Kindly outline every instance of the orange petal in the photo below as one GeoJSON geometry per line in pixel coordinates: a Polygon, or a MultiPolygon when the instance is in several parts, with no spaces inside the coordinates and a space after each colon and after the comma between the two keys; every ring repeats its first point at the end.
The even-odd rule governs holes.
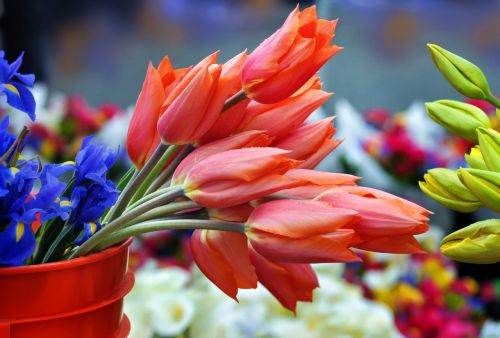
{"type": "Polygon", "coordinates": [[[315,201],[297,200],[283,200],[270,201],[256,208],[248,219],[247,226],[250,232],[258,231],[258,233],[262,232],[284,236],[291,238],[300,238],[330,233],[338,229],[352,224],[358,220],[356,211],[349,209],[334,208],[325,203],[315,201]]]}
{"type": "Polygon", "coordinates": [[[411,235],[400,235],[396,236],[373,238],[368,237],[364,238],[362,237],[362,242],[353,246],[356,248],[369,251],[388,253],[401,254],[414,254],[425,253],[416,239],[411,235]]]}
{"type": "Polygon", "coordinates": [[[137,168],[142,168],[147,158],[147,155],[155,140],[156,129],[161,105],[165,98],[163,86],[159,73],[150,62],[147,72],[141,91],[139,95],[129,127],[127,137],[127,149],[129,156],[137,168]]]}
{"type": "Polygon", "coordinates": [[[354,231],[350,229],[341,229],[326,235],[321,235],[302,238],[292,238],[261,232],[254,231],[249,235],[249,239],[254,249],[260,254],[275,261],[290,263],[316,263],[339,262],[352,262],[361,260],[349,248],[354,231]]]}

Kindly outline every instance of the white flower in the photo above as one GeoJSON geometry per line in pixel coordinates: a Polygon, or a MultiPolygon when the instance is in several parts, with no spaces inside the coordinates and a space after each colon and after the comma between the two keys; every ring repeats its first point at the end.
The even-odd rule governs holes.
{"type": "Polygon", "coordinates": [[[151,316],[151,325],[156,333],[163,336],[177,336],[186,330],[190,324],[194,316],[195,308],[193,301],[188,296],[187,292],[179,292],[172,294],[157,294],[148,304],[151,316]]]}
{"type": "Polygon", "coordinates": [[[129,298],[125,298],[124,311],[129,319],[131,324],[131,331],[128,338],[152,338],[154,334],[150,319],[151,315],[148,308],[145,306],[144,302],[138,300],[134,301],[129,298]]]}

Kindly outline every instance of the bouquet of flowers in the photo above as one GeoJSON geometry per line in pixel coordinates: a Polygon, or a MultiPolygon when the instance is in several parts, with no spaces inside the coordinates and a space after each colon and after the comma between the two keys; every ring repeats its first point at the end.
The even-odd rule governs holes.
{"type": "MultiPolygon", "coordinates": [[[[2,217],[0,265],[34,264],[73,259],[106,249],[132,236],[154,231],[192,229],[191,248],[195,263],[210,280],[229,296],[236,299],[239,289],[256,288],[259,281],[289,310],[294,311],[298,301],[312,301],[313,291],[320,285],[311,263],[360,261],[360,257],[352,249],[397,253],[418,253],[423,251],[414,236],[428,230],[429,211],[416,204],[382,191],[356,185],[357,177],[312,169],[341,142],[332,139],[335,131],[330,118],[314,123],[305,123],[306,118],[332,95],[322,90],[317,72],[340,48],[332,44],[336,22],[317,18],[315,6],[300,11],[297,6],[278,30],[249,55],[243,52],[222,64],[217,63],[218,52],[213,53],[192,67],[174,69],[166,56],[156,68],[150,63],[128,130],[127,151],[134,164],[116,186],[105,176],[116,159],[116,153],[85,138],[74,162],[42,165],[35,159],[26,159],[19,156],[25,133],[15,139],[2,127],[2,217]]],[[[14,72],[15,76],[26,83],[26,76],[14,72]]],[[[23,90],[13,93],[22,99],[23,90]]]]}
{"type": "MultiPolygon", "coordinates": [[[[427,112],[432,119],[453,133],[477,144],[464,158],[470,167],[453,170],[445,168],[435,168],[428,171],[423,182],[419,182],[422,191],[438,202],[454,210],[462,212],[472,212],[484,206],[496,213],[500,213],[500,134],[484,111],[475,105],[451,100],[440,100],[426,104],[427,112]]],[[[445,237],[442,242],[441,251],[450,258],[466,263],[494,263],[500,261],[500,219],[489,219],[469,225],[445,237]]],[[[438,69],[456,90],[467,97],[477,100],[485,100],[497,108],[497,118],[500,117],[500,101],[492,94],[485,76],[479,67],[457,55],[450,52],[436,45],[428,45],[432,58],[438,69]]]]}

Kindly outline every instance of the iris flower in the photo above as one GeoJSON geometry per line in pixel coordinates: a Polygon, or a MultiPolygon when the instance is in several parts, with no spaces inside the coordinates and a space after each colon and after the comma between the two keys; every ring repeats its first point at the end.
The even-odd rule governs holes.
{"type": "Polygon", "coordinates": [[[33,87],[35,79],[34,74],[22,74],[18,72],[22,62],[24,52],[13,62],[10,65],[5,58],[5,52],[0,50],[0,92],[5,94],[9,105],[26,113],[33,122],[35,119],[35,101],[33,95],[27,87],[33,87]]]}

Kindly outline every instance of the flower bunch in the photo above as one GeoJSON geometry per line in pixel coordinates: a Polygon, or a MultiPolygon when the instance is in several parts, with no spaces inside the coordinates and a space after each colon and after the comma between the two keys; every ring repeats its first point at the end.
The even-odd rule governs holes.
{"type": "Polygon", "coordinates": [[[226,294],[236,299],[239,289],[255,288],[259,280],[286,308],[295,311],[297,301],[312,301],[312,291],[320,285],[310,263],[359,261],[353,248],[394,253],[412,253],[422,251],[414,235],[427,231],[429,211],[413,203],[382,191],[356,186],[356,176],[316,171],[312,169],[341,142],[332,139],[335,132],[331,118],[314,123],[306,123],[308,116],[332,95],[321,89],[321,83],[316,73],[340,48],[331,44],[336,21],[317,19],[315,6],[301,11],[297,8],[290,14],[281,28],[248,55],[244,52],[222,64],[217,63],[218,52],[210,55],[193,67],[174,69],[167,56],[155,67],[150,63],[128,131],[127,150],[136,168],[129,171],[122,181],[123,189],[117,202],[102,221],[103,228],[71,253],[69,258],[81,256],[117,243],[132,235],[160,230],[195,229],[191,237],[191,247],[194,260],[203,273],[226,294]]]}
{"type": "MultiPolygon", "coordinates": [[[[0,124],[0,206],[1,210],[0,235],[0,266],[14,266],[18,265],[49,262],[62,259],[71,247],[82,243],[100,228],[99,219],[106,209],[113,205],[116,200],[118,192],[112,182],[106,179],[106,173],[116,160],[116,154],[105,147],[92,144],[92,137],[85,138],[75,160],[57,164],[42,164],[38,158],[26,158],[21,153],[26,143],[26,137],[29,131],[25,128],[17,138],[9,132],[9,120],[6,116],[0,124]]],[[[18,89],[20,102],[30,102],[31,94],[18,89]]],[[[20,78],[28,77],[33,85],[34,77],[16,74],[20,78]]],[[[34,105],[33,110],[26,111],[29,115],[34,112],[34,105]]],[[[20,108],[17,104],[13,107],[20,108]]]]}
{"type": "MultiPolygon", "coordinates": [[[[218,51],[191,67],[175,69],[166,56],[156,68],[150,64],[128,130],[127,151],[135,166],[124,175],[116,189],[106,176],[117,155],[102,146],[93,145],[88,138],[83,143],[74,163],[66,165],[71,177],[62,194],[44,200],[58,202],[62,209],[55,220],[43,218],[37,234],[39,238],[33,257],[34,262],[47,262],[60,259],[71,259],[104,249],[134,235],[161,230],[194,229],[190,240],[194,260],[202,272],[227,295],[236,299],[239,289],[256,288],[259,281],[289,310],[294,311],[298,301],[312,301],[313,291],[320,285],[311,263],[359,261],[360,257],[352,249],[396,253],[423,252],[414,236],[427,231],[429,211],[411,202],[379,190],[356,186],[356,176],[312,170],[319,162],[339,145],[340,141],[333,139],[335,131],[330,118],[314,123],[305,122],[308,116],[332,95],[322,90],[317,72],[340,48],[331,44],[337,21],[318,19],[314,5],[301,11],[296,7],[282,26],[249,55],[243,52],[224,63],[217,63],[218,51]]],[[[48,176],[51,182],[60,182],[58,173],[48,176]]],[[[28,197],[22,197],[22,206],[26,207],[28,197]]],[[[16,232],[11,230],[11,239],[16,241],[16,232]]]]}
{"type": "MultiPolygon", "coordinates": [[[[422,191],[438,202],[456,211],[469,212],[476,210],[483,206],[487,207],[496,213],[500,213],[500,135],[485,112],[476,105],[450,100],[440,100],[426,104],[427,112],[432,119],[453,133],[477,144],[464,158],[470,167],[454,170],[443,168],[431,169],[424,177],[424,182],[419,182],[422,191]]],[[[442,242],[441,251],[450,258],[463,262],[476,263],[494,263],[500,261],[500,219],[489,219],[472,224],[445,237],[442,242]]],[[[500,101],[492,95],[486,78],[481,70],[474,64],[436,45],[429,45],[433,61],[444,76],[457,91],[471,99],[486,100],[497,108],[497,118],[500,113],[500,101]]]]}

